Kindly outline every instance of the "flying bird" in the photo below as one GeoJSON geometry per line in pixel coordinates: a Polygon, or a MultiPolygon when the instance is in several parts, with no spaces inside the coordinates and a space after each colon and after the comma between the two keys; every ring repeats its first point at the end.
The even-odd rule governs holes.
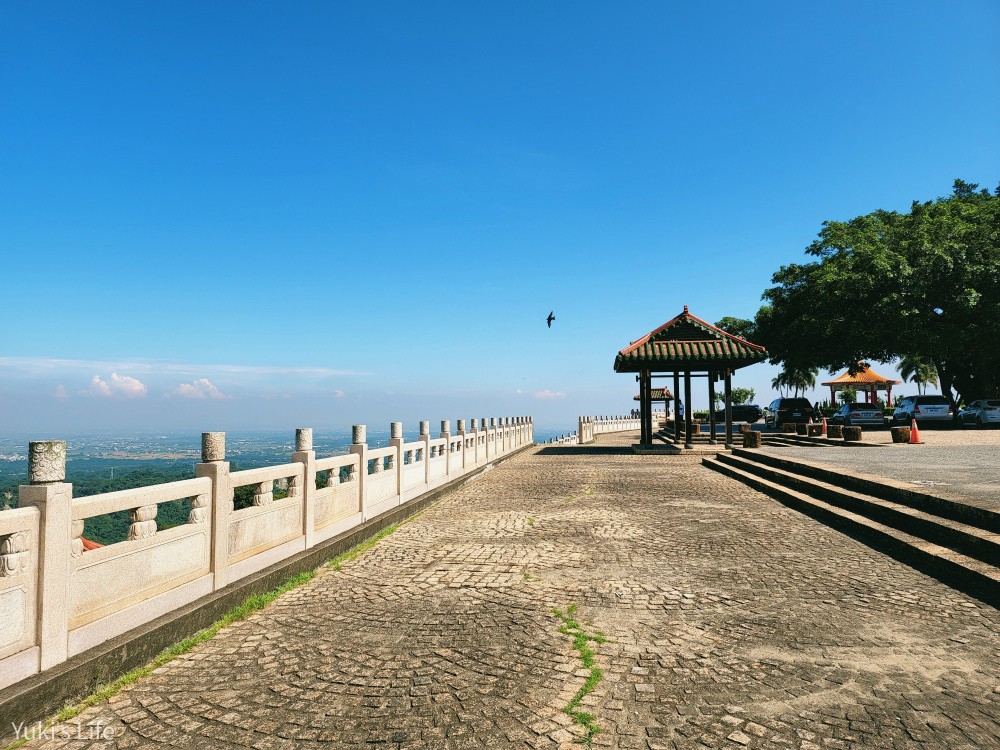
{"type": "Polygon", "coordinates": [[[550,311],[550,312],[546,320],[547,322],[548,327],[551,328],[552,323],[555,319],[555,317],[553,311],[550,311]]]}

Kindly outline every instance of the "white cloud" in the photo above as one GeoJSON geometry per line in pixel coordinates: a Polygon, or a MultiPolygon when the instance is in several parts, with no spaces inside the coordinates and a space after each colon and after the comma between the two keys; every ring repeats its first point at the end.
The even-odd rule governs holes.
{"type": "Polygon", "coordinates": [[[213,399],[224,399],[229,398],[224,394],[207,378],[200,378],[188,383],[183,383],[173,390],[169,391],[167,395],[174,395],[185,398],[202,399],[210,398],[213,399]]]}
{"type": "Polygon", "coordinates": [[[147,392],[147,386],[134,377],[120,375],[116,372],[112,372],[110,380],[111,389],[116,393],[128,398],[132,398],[145,396],[147,392]]]}
{"type": "Polygon", "coordinates": [[[334,394],[335,398],[342,398],[346,395],[344,390],[340,389],[335,389],[334,394]]]}
{"type": "Polygon", "coordinates": [[[69,397],[65,385],[59,384],[56,388],[54,394],[54,398],[59,399],[68,399],[69,397]]]}
{"type": "Polygon", "coordinates": [[[94,375],[91,381],[91,390],[82,392],[109,398],[113,396],[111,388],[107,382],[101,379],[99,375],[94,375]]]}
{"type": "Polygon", "coordinates": [[[519,395],[523,394],[523,390],[521,389],[516,389],[515,392],[518,396],[519,395]]]}
{"type": "Polygon", "coordinates": [[[554,392],[548,389],[542,391],[538,391],[533,394],[536,399],[550,399],[563,398],[567,395],[562,392],[554,392]]]}

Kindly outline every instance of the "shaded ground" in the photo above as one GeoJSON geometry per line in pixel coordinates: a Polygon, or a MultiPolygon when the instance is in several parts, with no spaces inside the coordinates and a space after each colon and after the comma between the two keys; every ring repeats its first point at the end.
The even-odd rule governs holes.
{"type": "MultiPolygon", "coordinates": [[[[603,728],[594,745],[621,748],[994,748],[1000,745],[1000,613],[688,459],[540,449],[514,458],[454,494],[339,571],[325,569],[316,579],[78,718],[85,725],[101,722],[115,732],[114,740],[32,741],[28,747],[389,748],[571,748],[583,730],[562,711],[587,675],[551,608],[577,604],[579,620],[609,636],[596,650],[605,678],[583,703],[603,728]]],[[[637,441],[632,435],[599,438],[601,446],[622,446],[637,441]]]]}

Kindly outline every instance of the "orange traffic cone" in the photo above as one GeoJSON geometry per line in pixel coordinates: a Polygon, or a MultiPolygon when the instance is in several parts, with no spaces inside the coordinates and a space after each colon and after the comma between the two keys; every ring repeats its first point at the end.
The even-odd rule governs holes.
{"type": "Polygon", "coordinates": [[[911,422],[910,444],[917,444],[921,442],[920,439],[918,427],[914,417],[911,422]]]}
{"type": "Polygon", "coordinates": [[[824,415],[822,419],[821,435],[827,435],[827,420],[824,415]]]}

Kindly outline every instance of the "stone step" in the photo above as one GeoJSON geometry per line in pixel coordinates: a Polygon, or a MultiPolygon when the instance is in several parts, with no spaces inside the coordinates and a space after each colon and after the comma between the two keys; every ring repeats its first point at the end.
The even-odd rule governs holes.
{"type": "Polygon", "coordinates": [[[1000,535],[962,522],[950,519],[891,500],[844,488],[835,484],[799,474],[792,468],[779,468],[754,460],[757,456],[745,456],[750,451],[741,451],[736,455],[721,455],[718,460],[787,487],[921,538],[951,548],[996,567],[1000,567],[1000,535]]]}
{"type": "Polygon", "coordinates": [[[1000,568],[964,554],[945,545],[935,543],[783,485],[721,460],[724,456],[703,459],[703,465],[743,483],[775,499],[881,551],[993,606],[1000,606],[1000,568]]]}
{"type": "Polygon", "coordinates": [[[979,528],[994,534],[1000,534],[1000,513],[942,496],[929,489],[912,486],[907,483],[839,468],[834,468],[810,461],[757,450],[735,448],[733,454],[742,458],[840,487],[844,489],[905,505],[923,512],[979,528]]]}

